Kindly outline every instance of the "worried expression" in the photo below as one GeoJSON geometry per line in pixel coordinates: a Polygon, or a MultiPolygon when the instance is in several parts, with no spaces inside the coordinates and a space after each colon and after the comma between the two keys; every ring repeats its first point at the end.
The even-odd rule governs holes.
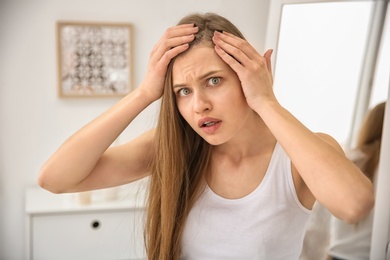
{"type": "Polygon", "coordinates": [[[253,110],[249,107],[243,94],[240,81],[237,75],[228,64],[225,63],[217,54],[212,47],[202,45],[198,45],[176,59],[174,64],[172,73],[173,83],[173,91],[175,94],[178,108],[180,113],[190,126],[204,139],[212,145],[218,145],[228,141],[240,132],[245,125],[249,117],[253,115],[253,110]]]}

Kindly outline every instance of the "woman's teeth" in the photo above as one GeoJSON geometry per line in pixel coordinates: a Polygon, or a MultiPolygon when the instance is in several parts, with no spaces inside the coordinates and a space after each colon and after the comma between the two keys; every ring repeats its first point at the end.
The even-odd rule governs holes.
{"type": "Polygon", "coordinates": [[[205,126],[210,126],[215,124],[217,122],[206,122],[202,125],[205,126]]]}

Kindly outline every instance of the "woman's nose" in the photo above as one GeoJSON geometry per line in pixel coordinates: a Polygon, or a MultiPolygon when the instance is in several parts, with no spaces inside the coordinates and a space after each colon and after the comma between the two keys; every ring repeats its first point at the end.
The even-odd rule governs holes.
{"type": "Polygon", "coordinates": [[[199,113],[201,113],[207,110],[211,110],[212,107],[211,104],[210,100],[206,93],[205,93],[202,91],[196,91],[194,95],[194,102],[193,106],[194,108],[194,112],[199,113]]]}

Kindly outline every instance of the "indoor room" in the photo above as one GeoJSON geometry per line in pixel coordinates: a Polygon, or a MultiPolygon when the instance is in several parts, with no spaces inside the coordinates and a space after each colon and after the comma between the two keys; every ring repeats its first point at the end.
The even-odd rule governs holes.
{"type": "MultiPolygon", "coordinates": [[[[153,47],[159,46],[184,16],[194,13],[215,13],[226,18],[240,30],[246,40],[217,29],[212,39],[215,50],[210,59],[197,56],[187,60],[185,50],[181,50],[171,67],[166,63],[164,68],[171,69],[171,81],[201,80],[184,69],[176,74],[175,65],[199,59],[206,65],[221,63],[237,76],[243,89],[238,96],[246,97],[245,105],[259,115],[266,135],[286,151],[292,162],[293,196],[305,217],[298,247],[300,260],[327,259],[330,247],[332,215],[343,214],[341,200],[332,199],[339,206],[332,207],[330,195],[342,193],[336,184],[325,190],[311,178],[310,171],[321,165],[331,165],[334,154],[323,156],[316,165],[315,160],[302,158],[299,154],[310,154],[307,148],[318,141],[321,147],[338,143],[348,161],[353,161],[349,155],[357,145],[360,128],[371,109],[389,99],[390,75],[390,11],[387,1],[351,0],[227,0],[117,0],[113,1],[103,0],[0,0],[0,260],[125,259],[148,259],[144,241],[144,225],[157,220],[145,217],[151,203],[149,185],[159,181],[142,174],[126,179],[99,177],[99,184],[93,179],[84,186],[64,187],[75,171],[89,167],[99,151],[97,144],[112,150],[116,159],[126,161],[128,169],[142,170],[150,147],[157,151],[157,146],[145,146],[149,130],[160,127],[162,99],[156,97],[151,101],[138,98],[134,102],[143,108],[127,115],[126,100],[143,90],[146,84],[157,80],[153,65],[153,47]],[[289,123],[275,116],[269,118],[257,111],[257,106],[251,104],[244,86],[250,81],[240,69],[246,65],[247,59],[253,61],[264,60],[269,81],[272,97],[286,111],[289,123]],[[69,158],[79,153],[79,162],[63,159],[62,147],[70,137],[98,117],[94,127],[105,123],[112,135],[94,134],[85,144],[90,145],[90,154],[81,141],[69,158]],[[297,180],[305,184],[311,200],[305,204],[298,191],[297,180]],[[115,110],[118,118],[134,117],[131,121],[104,121],[104,115],[114,115],[115,110]],[[125,151],[132,158],[127,160],[113,151],[125,151]],[[325,142],[318,132],[328,134],[333,141],[325,142]],[[246,55],[236,54],[240,45],[246,55]]],[[[390,191],[387,186],[390,181],[390,106],[385,106],[383,132],[374,179],[370,183],[376,201],[370,212],[369,249],[365,250],[370,259],[390,259],[390,191]]],[[[185,82],[173,83],[178,117],[192,127],[185,112],[201,104],[185,82]]],[[[223,199],[238,200],[251,195],[266,179],[256,179],[257,185],[252,187],[248,178],[243,192],[231,193],[233,189],[211,184],[220,179],[204,174],[206,189],[216,191],[220,187],[223,199]]],[[[203,129],[200,135],[213,148],[221,145],[210,136],[223,128],[222,120],[212,119],[211,114],[193,123],[203,129]]],[[[235,103],[225,104],[226,116],[236,117],[235,103]]],[[[195,253],[186,255],[183,250],[181,259],[207,259],[195,253]]],[[[207,84],[223,84],[222,77],[207,77],[207,84]]],[[[183,244],[192,233],[182,227],[177,231],[173,231],[184,236],[183,244]]],[[[171,53],[187,44],[163,47],[166,53],[171,53]]],[[[179,36],[189,45],[188,55],[199,48],[179,36]]],[[[174,154],[161,152],[161,158],[176,158],[174,154]]],[[[236,161],[236,168],[229,164],[229,169],[248,169],[236,161]]],[[[196,145],[195,141],[189,145],[174,150],[179,152],[196,145]]],[[[178,140],[164,136],[168,146],[178,140]]],[[[166,207],[182,205],[173,199],[166,207]]],[[[230,188],[242,183],[230,179],[230,188]]],[[[260,259],[272,259],[271,254],[264,253],[260,259]]],[[[198,184],[191,195],[197,198],[198,184]]],[[[215,98],[215,107],[224,100],[215,98]]],[[[188,207],[198,205],[190,199],[188,207]]],[[[212,242],[205,247],[217,248],[212,242]]],[[[152,170],[160,171],[154,162],[152,170]]],[[[349,198],[357,190],[350,189],[349,198]]],[[[189,209],[185,208],[183,214],[187,217],[189,209]]],[[[105,168],[106,175],[114,168],[105,168]]],[[[193,158],[203,162],[196,153],[193,158]]],[[[269,169],[265,165],[263,178],[269,169]]],[[[237,95],[229,95],[235,102],[237,95]]],[[[185,162],[192,165],[192,159],[185,162]]]]}

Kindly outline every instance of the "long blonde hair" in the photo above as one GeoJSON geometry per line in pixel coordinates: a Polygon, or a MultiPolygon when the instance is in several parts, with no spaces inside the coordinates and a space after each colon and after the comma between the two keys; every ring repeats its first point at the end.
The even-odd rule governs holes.
{"type": "Polygon", "coordinates": [[[379,162],[382,135],[383,125],[384,118],[385,102],[383,102],[378,104],[369,111],[365,117],[359,131],[357,139],[356,148],[357,150],[362,151],[365,155],[365,160],[361,163],[356,163],[362,171],[372,182],[379,162]]]}
{"type": "MultiPolygon", "coordinates": [[[[153,260],[164,260],[179,259],[181,251],[181,239],[184,227],[189,211],[204,188],[205,183],[204,176],[209,167],[211,146],[192,129],[179,112],[176,103],[176,98],[172,89],[172,69],[174,61],[173,59],[168,67],[166,76],[164,92],[161,102],[160,113],[155,136],[155,157],[151,164],[151,181],[149,191],[147,207],[147,217],[145,229],[145,242],[148,259],[153,260]]],[[[215,31],[227,31],[239,37],[244,38],[240,31],[228,20],[216,14],[210,13],[203,14],[192,14],[181,19],[178,24],[187,24],[194,23],[199,29],[189,49],[198,44],[208,44],[213,47],[212,37],[215,31]]]]}

